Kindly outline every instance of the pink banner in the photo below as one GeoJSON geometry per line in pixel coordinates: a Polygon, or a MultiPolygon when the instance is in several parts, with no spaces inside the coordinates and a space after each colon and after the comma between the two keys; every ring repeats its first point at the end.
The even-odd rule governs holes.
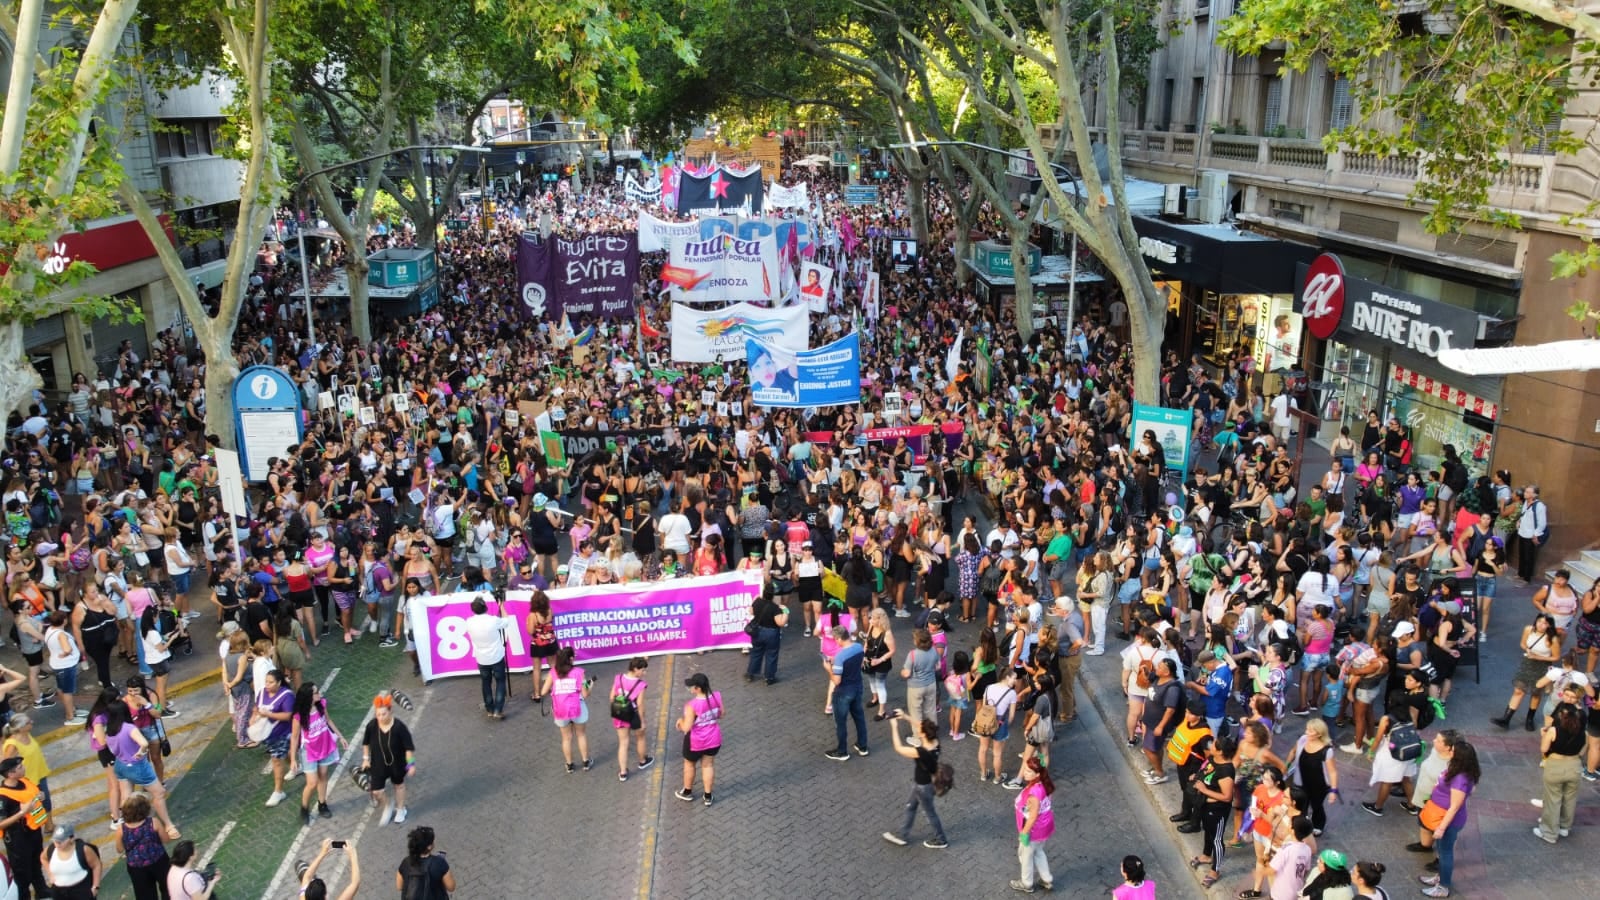
{"type": "Polygon", "coordinates": [[[549,592],[555,629],[559,645],[574,647],[579,662],[591,662],[749,645],[744,629],[760,585],[752,586],[740,572],[646,583],[566,589],[549,592]]]}
{"type": "MultiPolygon", "coordinates": [[[[738,572],[657,582],[558,589],[548,592],[559,645],[574,648],[578,662],[593,662],[748,645],[744,629],[760,586],[748,583],[738,572]]],[[[423,623],[417,643],[418,658],[425,682],[436,678],[478,674],[466,625],[474,593],[429,595],[413,601],[407,615],[412,623],[423,623]]],[[[516,673],[530,671],[534,664],[529,652],[525,625],[530,605],[530,591],[508,592],[503,613],[512,620],[506,630],[508,668],[516,673]]],[[[491,615],[497,611],[492,597],[484,593],[491,615]]]]}
{"type": "MultiPolygon", "coordinates": [[[[424,596],[413,600],[407,612],[407,619],[417,637],[418,660],[425,682],[438,678],[477,674],[478,670],[466,629],[466,620],[473,615],[470,605],[475,597],[482,596],[488,604],[489,615],[497,614],[493,596],[486,593],[458,593],[424,596]]],[[[528,641],[524,626],[530,606],[526,594],[518,598],[507,598],[504,615],[512,619],[506,631],[508,665],[511,671],[530,671],[533,664],[528,652],[528,641]]]]}

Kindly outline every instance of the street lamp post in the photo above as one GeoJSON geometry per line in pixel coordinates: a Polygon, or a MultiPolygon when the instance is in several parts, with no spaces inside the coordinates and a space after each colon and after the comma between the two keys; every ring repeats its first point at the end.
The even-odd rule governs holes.
{"type": "MultiPolygon", "coordinates": [[[[487,154],[490,149],[463,145],[411,145],[326,167],[306,174],[294,186],[293,193],[297,198],[306,184],[313,178],[343,169],[367,163],[374,160],[413,151],[432,150],[450,150],[458,152],[487,154]]],[[[303,289],[305,313],[307,317],[307,332],[308,344],[315,346],[313,307],[309,277],[309,261],[307,257],[304,236],[306,228],[302,226],[297,229],[297,238],[303,289]]],[[[375,190],[378,186],[374,185],[369,188],[375,190]]]]}
{"type": "MultiPolygon", "coordinates": [[[[983,151],[1007,157],[1036,162],[1031,154],[991,146],[964,140],[941,140],[937,141],[922,141],[888,145],[894,149],[916,149],[926,147],[959,146],[983,151]]],[[[1067,337],[1070,342],[1075,313],[1078,246],[1078,233],[1072,229],[1069,265],[1069,295],[1067,337]]],[[[1047,164],[1072,187],[1075,205],[1081,209],[1083,205],[1081,191],[1077,179],[1064,164],[1052,162],[1047,164]]]]}

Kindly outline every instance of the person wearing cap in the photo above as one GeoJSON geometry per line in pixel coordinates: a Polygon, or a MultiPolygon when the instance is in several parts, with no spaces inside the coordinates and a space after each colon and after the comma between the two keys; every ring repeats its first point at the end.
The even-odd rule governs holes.
{"type": "MultiPolygon", "coordinates": [[[[1307,897],[1318,897],[1324,900],[1354,900],[1355,894],[1348,860],[1345,854],[1337,850],[1329,848],[1323,850],[1317,855],[1315,867],[1296,896],[1307,897]]],[[[1291,867],[1286,864],[1286,870],[1291,867]]]]}
{"type": "Polygon", "coordinates": [[[538,568],[547,580],[554,578],[559,550],[557,534],[562,524],[558,509],[544,493],[535,493],[531,501],[531,513],[526,518],[526,527],[533,552],[538,559],[538,568]]]}
{"type": "MultiPolygon", "coordinates": [[[[52,900],[93,900],[97,896],[104,873],[104,866],[96,845],[78,838],[73,825],[64,823],[56,826],[53,832],[51,846],[44,851],[41,861],[43,872],[52,900]]],[[[200,898],[209,894],[196,894],[190,896],[200,898]]]]}
{"type": "Polygon", "coordinates": [[[42,869],[43,838],[42,829],[49,818],[38,787],[26,777],[24,761],[21,757],[9,757],[0,761],[0,831],[3,831],[6,854],[11,863],[12,875],[18,889],[18,897],[26,900],[32,891],[37,891],[40,898],[48,895],[42,869]]]}
{"type": "Polygon", "coordinates": [[[699,766],[703,791],[703,806],[712,806],[715,777],[714,759],[720,750],[722,739],[720,723],[725,714],[721,693],[712,691],[708,677],[703,673],[695,673],[685,679],[684,683],[691,695],[684,705],[676,727],[683,735],[683,787],[674,793],[675,798],[692,803],[695,768],[699,766]]]}

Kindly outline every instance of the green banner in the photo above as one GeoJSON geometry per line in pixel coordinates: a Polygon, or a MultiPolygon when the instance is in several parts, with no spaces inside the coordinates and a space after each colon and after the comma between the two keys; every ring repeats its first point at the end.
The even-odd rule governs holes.
{"type": "Polygon", "coordinates": [[[542,448],[548,464],[552,466],[563,466],[567,461],[564,448],[564,443],[560,434],[547,431],[540,431],[539,435],[542,448]]]}

